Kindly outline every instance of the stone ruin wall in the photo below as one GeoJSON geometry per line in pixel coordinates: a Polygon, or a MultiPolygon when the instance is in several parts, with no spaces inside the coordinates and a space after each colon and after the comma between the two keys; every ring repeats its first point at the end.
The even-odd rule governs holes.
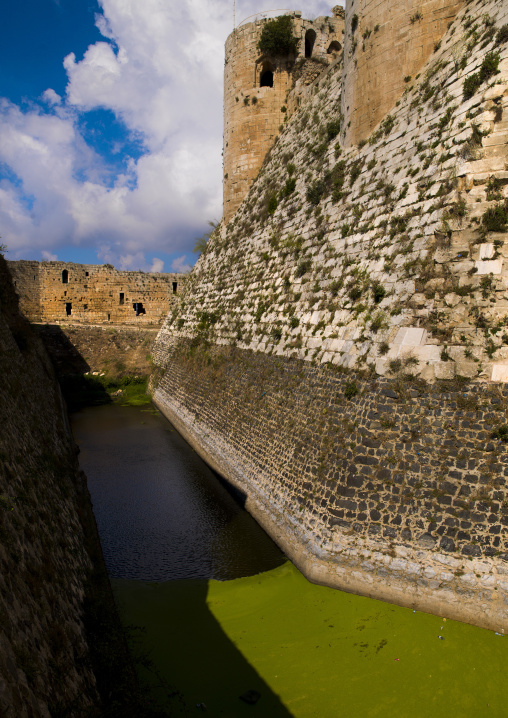
{"type": "Polygon", "coordinates": [[[29,320],[39,322],[77,322],[89,324],[115,323],[119,324],[156,325],[160,324],[183,288],[184,274],[147,273],[117,270],[109,265],[89,265],[61,262],[38,262],[21,260],[7,263],[20,299],[21,310],[29,320]]]}
{"type": "Polygon", "coordinates": [[[294,34],[300,38],[298,55],[294,57],[272,58],[261,56],[257,46],[266,19],[244,24],[237,28],[227,39],[225,53],[224,94],[224,133],[223,154],[224,168],[223,189],[224,195],[223,210],[226,223],[233,216],[246,195],[263,162],[264,157],[272,145],[287,117],[288,107],[288,94],[293,86],[293,72],[298,68],[298,76],[307,82],[318,74],[336,57],[336,53],[328,51],[332,42],[337,41],[342,48],[344,22],[342,17],[320,17],[313,21],[301,19],[301,13],[295,13],[293,17],[294,34]],[[305,60],[305,34],[312,29],[316,34],[311,60],[305,60]],[[261,75],[266,69],[273,70],[273,87],[260,87],[261,75]]]}
{"type": "Polygon", "coordinates": [[[431,55],[459,10],[465,5],[465,0],[392,0],[388,3],[384,0],[356,0],[356,2],[346,2],[344,54],[344,88],[342,102],[344,121],[343,141],[348,146],[366,139],[403,93],[407,78],[414,78],[431,55]]]}
{"type": "Polygon", "coordinates": [[[496,34],[508,21],[508,8],[500,3],[478,1],[461,10],[436,49],[388,115],[361,146],[345,148],[330,127],[341,114],[342,75],[339,62],[317,80],[307,103],[289,119],[235,218],[216,233],[188,279],[186,301],[175,308],[162,327],[154,351],[157,373],[153,381],[155,403],[206,459],[248,495],[247,506],[310,578],[326,584],[494,628],[508,629],[505,528],[505,444],[493,434],[506,423],[506,387],[490,383],[508,379],[508,267],[508,232],[489,230],[484,220],[488,210],[504,207],[508,196],[508,43],[496,34]],[[465,100],[464,81],[479,72],[488,52],[500,53],[499,71],[465,100]],[[274,196],[278,205],[272,213],[267,209],[274,196]]]}

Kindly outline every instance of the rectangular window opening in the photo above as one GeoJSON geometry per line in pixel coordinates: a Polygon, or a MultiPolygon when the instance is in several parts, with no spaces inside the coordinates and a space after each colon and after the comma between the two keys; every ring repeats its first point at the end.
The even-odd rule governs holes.
{"type": "Polygon", "coordinates": [[[119,305],[123,306],[125,301],[125,296],[124,292],[120,292],[119,297],[119,305]]]}
{"type": "Polygon", "coordinates": [[[66,315],[69,316],[71,315],[72,309],[72,303],[68,302],[70,303],[66,303],[66,315]]]}
{"type": "Polygon", "coordinates": [[[173,282],[172,285],[172,290],[173,294],[177,294],[178,284],[177,282],[173,282]]]}

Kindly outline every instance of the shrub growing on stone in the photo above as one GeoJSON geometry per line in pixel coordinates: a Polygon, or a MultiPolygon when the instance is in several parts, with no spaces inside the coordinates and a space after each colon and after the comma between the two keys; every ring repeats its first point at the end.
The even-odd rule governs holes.
{"type": "Polygon", "coordinates": [[[278,204],[278,202],[276,194],[272,194],[269,198],[268,200],[267,209],[268,214],[274,214],[277,208],[278,204]]]}
{"type": "Polygon", "coordinates": [[[309,271],[311,267],[311,260],[304,260],[299,263],[296,270],[295,275],[297,278],[301,277],[309,271]]]}
{"type": "Polygon", "coordinates": [[[486,210],[482,217],[482,224],[486,232],[504,232],[507,230],[508,220],[508,199],[486,210]]]}
{"type": "Polygon", "coordinates": [[[268,55],[277,56],[283,56],[297,53],[298,42],[298,38],[293,35],[293,23],[290,16],[284,15],[269,21],[264,25],[258,45],[260,52],[268,55]]]}
{"type": "Polygon", "coordinates": [[[325,191],[325,186],[322,180],[318,180],[307,188],[306,197],[311,204],[316,205],[320,202],[323,195],[325,191]]]}
{"type": "Polygon", "coordinates": [[[352,398],[358,394],[358,388],[355,381],[351,382],[347,382],[345,389],[344,394],[347,399],[351,399],[352,398]]]}
{"type": "Polygon", "coordinates": [[[508,42],[508,24],[504,24],[498,31],[496,35],[496,44],[500,45],[501,44],[508,42]]]}
{"type": "Polygon", "coordinates": [[[470,99],[477,91],[482,84],[498,73],[498,69],[500,60],[500,54],[492,51],[486,55],[478,72],[471,75],[464,81],[463,90],[463,96],[464,100],[470,99]]]}
{"type": "Polygon", "coordinates": [[[386,290],[382,284],[378,282],[374,282],[372,286],[373,297],[376,304],[379,304],[386,295],[386,290]]]}
{"type": "Polygon", "coordinates": [[[341,127],[341,122],[339,118],[330,122],[326,126],[326,130],[328,141],[332,140],[339,134],[341,127]]]}
{"type": "Polygon", "coordinates": [[[491,438],[500,440],[504,443],[508,443],[508,425],[502,425],[492,432],[491,438]]]}

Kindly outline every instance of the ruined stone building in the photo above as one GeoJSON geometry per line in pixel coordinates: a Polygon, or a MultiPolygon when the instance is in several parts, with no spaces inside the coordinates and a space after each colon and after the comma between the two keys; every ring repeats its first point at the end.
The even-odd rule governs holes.
{"type": "Polygon", "coordinates": [[[20,299],[20,309],[30,321],[51,323],[69,321],[90,324],[108,323],[146,325],[159,325],[184,287],[185,274],[148,273],[137,271],[120,271],[109,265],[88,265],[56,261],[42,262],[20,260],[7,262],[15,287],[20,299]]]}

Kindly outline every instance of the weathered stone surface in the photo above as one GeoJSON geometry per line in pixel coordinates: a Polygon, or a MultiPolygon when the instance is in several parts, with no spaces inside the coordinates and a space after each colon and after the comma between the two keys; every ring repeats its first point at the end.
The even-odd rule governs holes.
{"type": "Polygon", "coordinates": [[[109,587],[103,563],[85,477],[79,470],[76,450],[68,424],[64,403],[50,362],[37,336],[19,313],[17,301],[4,258],[0,256],[0,467],[0,654],[0,716],[7,718],[18,718],[22,716],[97,715],[110,711],[100,701],[85,620],[85,599],[93,611],[95,621],[109,620],[115,615],[111,596],[108,618],[101,613],[108,604],[109,587]],[[101,607],[96,604],[97,598],[89,590],[94,563],[97,572],[92,585],[104,593],[101,607]]]}
{"type": "Polygon", "coordinates": [[[41,262],[20,260],[7,262],[20,302],[20,309],[30,321],[51,323],[56,322],[76,321],[86,324],[110,324],[160,325],[177,298],[183,291],[186,275],[127,271],[117,270],[110,265],[88,265],[55,261],[41,262]]]}
{"type": "MultiPolygon", "coordinates": [[[[405,83],[406,91],[365,142],[351,146],[359,115],[349,91],[375,70],[362,66],[381,49],[387,37],[367,32],[365,48],[350,33],[351,5],[346,9],[346,63],[352,71],[344,90],[341,63],[333,64],[309,86],[298,110],[287,120],[249,192],[233,218],[214,235],[187,282],[185,299],[163,324],[153,353],[160,378],[154,400],[206,459],[248,495],[247,505],[311,579],[488,626],[508,626],[506,595],[490,586],[508,549],[505,540],[504,444],[494,443],[492,432],[505,422],[506,387],[491,388],[492,369],[508,362],[503,330],[508,312],[508,268],[504,266],[506,235],[487,231],[486,213],[493,207],[492,186],[505,189],[506,161],[499,115],[481,91],[464,101],[464,81],[478,71],[495,39],[469,44],[468,26],[488,15],[498,27],[508,23],[508,5],[488,0],[480,7],[469,6],[452,20],[458,5],[428,4],[429,16],[414,36],[431,38],[435,9],[444,10],[450,27],[426,65],[405,83]],[[471,566],[477,557],[488,564],[485,587],[471,566]],[[349,128],[337,109],[340,105],[356,115],[349,128]],[[465,68],[457,61],[468,46],[465,68]],[[478,382],[464,386],[464,374],[478,382]],[[436,384],[413,381],[412,374],[436,384]],[[362,70],[354,77],[355,61],[362,70]],[[497,393],[503,403],[491,403],[497,393]]],[[[362,0],[358,18],[365,30],[375,4],[362,0]]],[[[506,85],[508,48],[500,44],[500,82],[506,85]]],[[[508,111],[508,97],[499,100],[502,114],[508,111]]],[[[410,44],[411,28],[400,45],[410,44]]],[[[392,80],[383,75],[379,88],[392,80]]]]}

